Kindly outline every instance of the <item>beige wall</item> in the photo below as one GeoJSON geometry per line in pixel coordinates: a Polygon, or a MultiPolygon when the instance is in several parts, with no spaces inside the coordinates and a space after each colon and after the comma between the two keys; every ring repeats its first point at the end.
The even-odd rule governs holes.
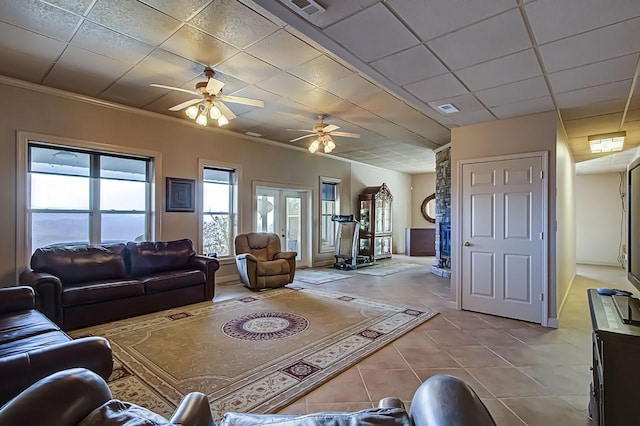
{"type": "Polygon", "coordinates": [[[435,228],[435,224],[428,221],[424,218],[421,212],[421,205],[425,198],[435,193],[436,185],[436,173],[423,173],[421,174],[415,174],[411,176],[411,187],[412,191],[411,196],[411,228],[435,228]]]}
{"type": "Polygon", "coordinates": [[[620,173],[608,173],[577,175],[575,183],[576,209],[576,262],[581,263],[620,266],[618,260],[619,250],[622,244],[626,244],[626,218],[622,208],[623,202],[620,195],[620,189],[626,193],[627,189],[626,178],[626,173],[622,172],[622,187],[620,173]]]}
{"type": "Polygon", "coordinates": [[[556,153],[556,185],[557,189],[556,202],[556,245],[555,249],[557,301],[559,315],[576,272],[576,207],[575,184],[575,161],[562,131],[561,125],[558,121],[556,153]]]}
{"type": "MultiPolygon", "coordinates": [[[[549,158],[547,186],[549,201],[548,212],[549,224],[554,223],[556,218],[555,190],[556,184],[556,116],[555,111],[521,117],[461,127],[452,129],[451,165],[452,169],[452,246],[460,243],[458,216],[458,169],[460,160],[491,157],[511,154],[546,151],[549,158]]],[[[549,270],[548,272],[549,318],[556,317],[556,278],[555,263],[556,249],[555,234],[551,232],[548,241],[549,270]]],[[[460,283],[460,273],[454,260],[452,267],[452,292],[454,296],[460,283]]]]}
{"type": "MultiPolygon", "coordinates": [[[[252,183],[256,181],[313,188],[313,247],[314,263],[333,258],[332,254],[320,254],[317,240],[319,176],[341,179],[341,193],[344,208],[353,208],[357,194],[363,187],[387,183],[394,195],[394,247],[404,247],[403,231],[410,220],[410,179],[409,175],[310,154],[306,151],[283,148],[229,132],[211,128],[202,128],[185,120],[168,120],[159,115],[138,113],[98,104],[7,85],[0,83],[0,178],[3,184],[0,188],[0,214],[3,219],[0,223],[0,231],[3,236],[0,246],[0,283],[5,286],[15,284],[16,262],[16,131],[25,131],[112,145],[159,152],[162,156],[162,173],[159,182],[164,187],[164,176],[198,179],[198,160],[203,159],[241,165],[240,207],[242,215],[239,225],[241,232],[251,231],[252,222],[252,183]]],[[[160,207],[161,232],[157,239],[189,238],[197,242],[198,230],[196,213],[166,213],[160,207]]],[[[231,263],[223,266],[216,276],[222,280],[235,274],[235,265],[231,263]]]]}

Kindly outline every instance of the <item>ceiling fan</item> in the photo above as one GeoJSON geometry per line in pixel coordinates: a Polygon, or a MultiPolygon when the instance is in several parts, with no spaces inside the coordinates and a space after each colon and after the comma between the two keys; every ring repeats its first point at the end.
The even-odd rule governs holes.
{"type": "Polygon", "coordinates": [[[197,124],[206,126],[209,118],[217,120],[219,127],[228,124],[229,120],[236,118],[236,116],[222,101],[258,107],[264,107],[264,101],[253,99],[234,96],[224,95],[221,91],[225,83],[214,78],[215,72],[209,67],[204,68],[204,74],[208,81],[205,81],[196,83],[195,90],[191,90],[158,84],[150,84],[150,86],[192,94],[198,97],[191,99],[169,108],[172,111],[179,111],[186,108],[186,115],[190,118],[195,120],[197,124]]]}
{"type": "Polygon", "coordinates": [[[324,153],[330,153],[336,146],[333,141],[332,136],[346,137],[351,138],[360,138],[360,134],[345,132],[338,132],[339,126],[325,123],[326,114],[320,114],[319,116],[320,122],[315,125],[312,129],[286,129],[290,131],[299,131],[308,132],[309,134],[290,140],[290,142],[295,142],[302,139],[315,136],[317,137],[308,148],[311,153],[315,153],[322,144],[324,153]]]}

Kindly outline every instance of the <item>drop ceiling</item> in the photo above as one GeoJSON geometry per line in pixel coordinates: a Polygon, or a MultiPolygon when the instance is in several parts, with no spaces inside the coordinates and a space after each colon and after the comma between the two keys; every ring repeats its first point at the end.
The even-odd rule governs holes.
{"type": "Polygon", "coordinates": [[[167,109],[190,98],[188,94],[149,87],[155,83],[193,89],[206,65],[215,68],[217,78],[225,82],[224,94],[264,100],[264,108],[227,103],[238,117],[227,126],[232,131],[259,134],[263,138],[292,146],[307,147],[309,139],[290,144],[289,140],[301,135],[285,129],[313,127],[319,113],[328,114],[327,122],[340,126],[340,131],[360,133],[361,139],[336,138],[334,156],[408,173],[433,172],[435,164],[433,149],[450,142],[450,128],[547,111],[558,110],[578,166],[590,164],[588,172],[622,170],[640,143],[640,85],[636,85],[640,47],[640,0],[429,0],[316,0],[326,11],[309,16],[294,10],[289,2],[273,0],[48,0],[0,0],[0,74],[18,79],[187,120],[183,112],[172,112],[167,109]],[[625,152],[610,156],[589,154],[587,135],[626,130],[625,152]],[[442,115],[434,107],[450,102],[461,111],[442,115]]]}

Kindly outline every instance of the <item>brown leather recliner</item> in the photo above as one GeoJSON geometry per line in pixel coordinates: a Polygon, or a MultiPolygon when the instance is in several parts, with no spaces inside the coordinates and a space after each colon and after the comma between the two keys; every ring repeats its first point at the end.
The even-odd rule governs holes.
{"type": "Polygon", "coordinates": [[[236,235],[235,241],[236,263],[241,282],[247,287],[254,290],[282,287],[294,281],[295,269],[295,258],[298,252],[281,252],[281,241],[276,233],[249,233],[236,235]]]}

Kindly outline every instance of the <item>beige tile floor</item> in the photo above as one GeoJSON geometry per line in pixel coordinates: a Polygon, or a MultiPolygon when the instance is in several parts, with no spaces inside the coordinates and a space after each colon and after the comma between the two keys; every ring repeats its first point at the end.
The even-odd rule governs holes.
{"type": "MultiPolygon", "coordinates": [[[[438,373],[453,374],[466,380],[484,401],[499,425],[588,425],[587,409],[591,359],[590,336],[591,329],[586,292],[586,288],[609,287],[632,289],[622,268],[581,265],[562,312],[559,329],[544,328],[539,325],[455,309],[449,298],[449,281],[428,273],[428,266],[433,263],[433,258],[406,257],[397,255],[394,259],[426,265],[383,277],[351,273],[352,278],[319,285],[325,288],[371,298],[378,298],[414,306],[431,308],[441,313],[285,408],[282,412],[299,414],[330,410],[349,411],[376,406],[379,399],[388,396],[399,397],[409,408],[412,395],[421,382],[438,373]]],[[[238,284],[217,286],[217,301],[250,291],[238,284]]]]}

